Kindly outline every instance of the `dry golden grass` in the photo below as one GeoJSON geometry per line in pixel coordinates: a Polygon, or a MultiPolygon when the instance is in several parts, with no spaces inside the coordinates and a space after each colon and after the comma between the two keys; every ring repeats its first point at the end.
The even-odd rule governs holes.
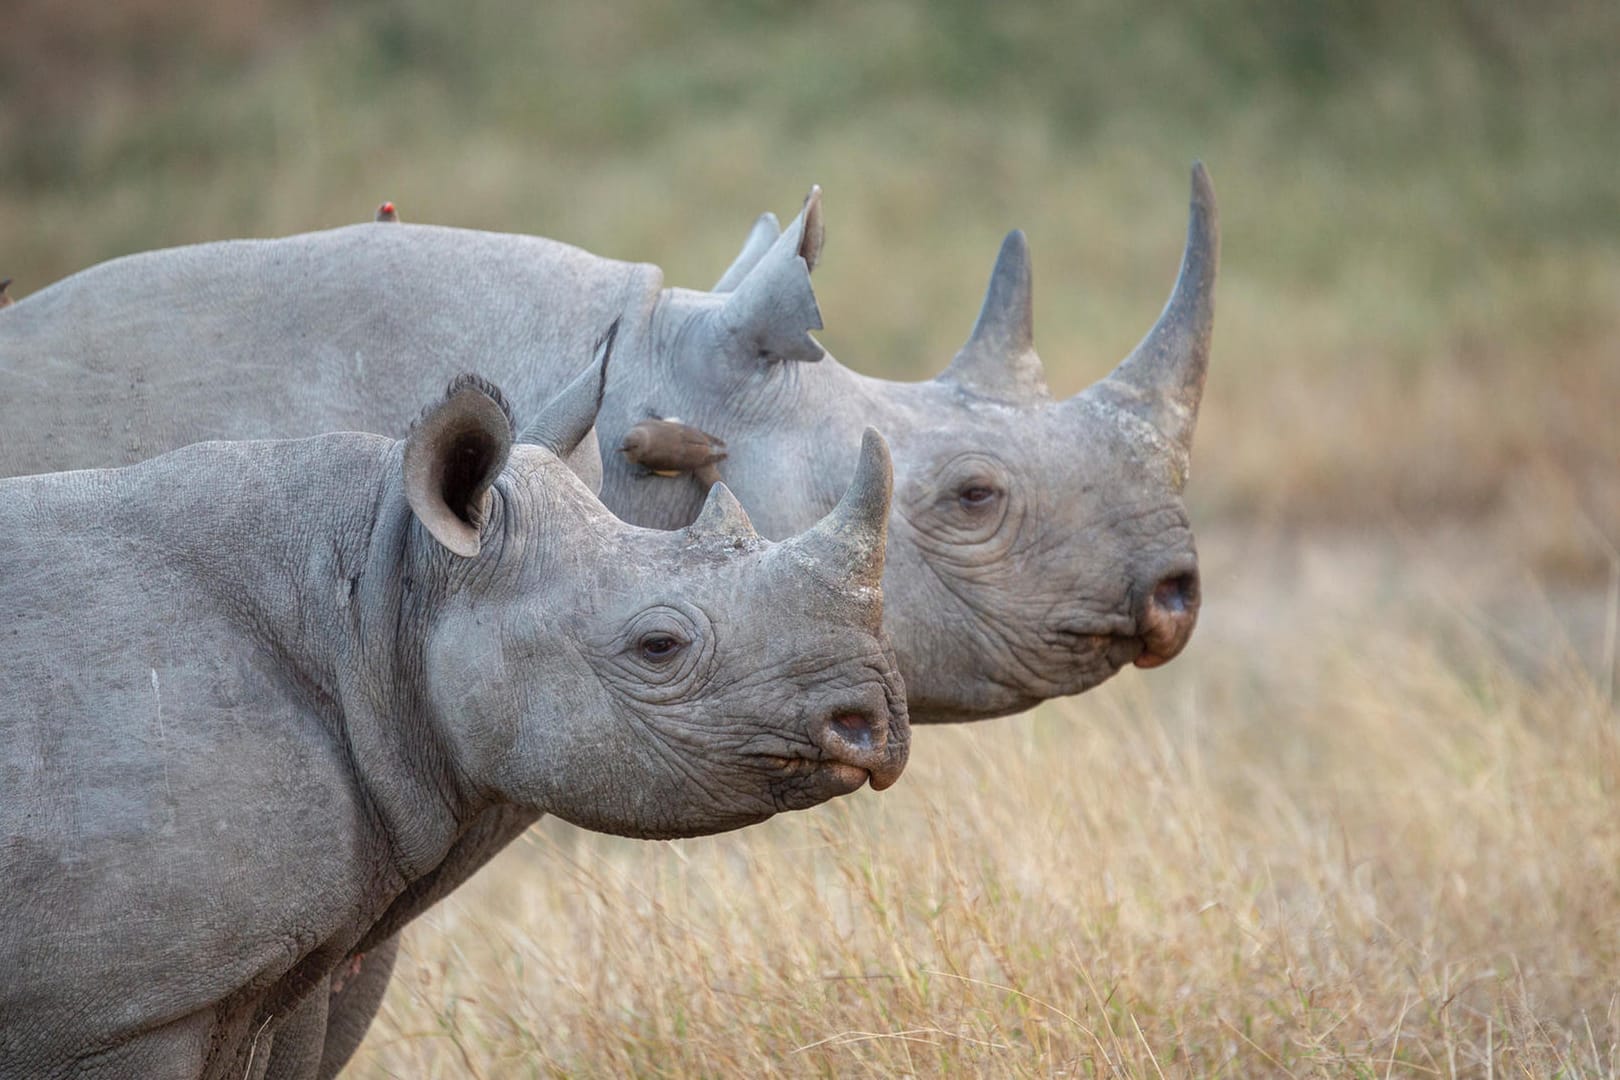
{"type": "Polygon", "coordinates": [[[1477,537],[1380,533],[1355,540],[1219,534],[1206,543],[1210,606],[1190,654],[1160,673],[1128,672],[1097,692],[1002,722],[917,730],[912,764],[901,784],[728,836],[671,844],[626,843],[546,823],[408,933],[394,988],[351,1074],[362,1077],[442,1075],[873,1076],[1612,1076],[1620,1066],[1620,721],[1613,699],[1616,595],[1549,595],[1495,561],[1477,537]]]}

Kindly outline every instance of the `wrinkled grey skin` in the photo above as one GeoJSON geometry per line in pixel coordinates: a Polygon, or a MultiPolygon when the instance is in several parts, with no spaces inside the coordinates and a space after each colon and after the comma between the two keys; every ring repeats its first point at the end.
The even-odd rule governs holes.
{"type": "Polygon", "coordinates": [[[120,462],[201,438],[291,435],[349,426],[397,434],[427,391],[464,365],[507,387],[523,416],[568,377],[555,358],[578,356],[614,317],[625,322],[597,428],[606,454],[602,499],[615,513],[638,524],[671,529],[692,520],[703,494],[693,479],[649,476],[615,451],[627,430],[650,414],[681,417],[729,444],[722,474],[766,536],[782,537],[813,522],[838,500],[867,425],[889,437],[897,463],[885,616],[918,722],[984,720],[1095,686],[1130,661],[1148,667],[1173,657],[1189,638],[1198,608],[1197,554],[1181,496],[1208,359],[1218,245],[1213,189],[1197,166],[1182,274],[1160,321],[1116,372],[1068,401],[1051,401],[1033,345],[1030,271],[1022,233],[1007,237],[972,337],[940,378],[913,384],[865,378],[829,358],[809,335],[821,323],[809,276],[822,248],[818,192],[784,233],[767,214],[713,292],[663,287],[657,268],[605,260],[548,240],[414,225],[369,224],[271,241],[241,241],[146,253],[97,266],[27,298],[0,317],[0,472],[120,462]]]}
{"type": "MultiPolygon", "coordinates": [[[[902,686],[881,635],[881,574],[891,472],[881,439],[869,434],[846,498],[816,527],[776,545],[757,537],[726,487],[715,486],[698,521],[678,533],[643,530],[615,519],[556,455],[589,431],[600,369],[582,375],[547,413],[513,446],[511,420],[481,382],[460,380],[402,442],[353,432],[298,441],[197,444],[131,468],[0,480],[0,883],[0,1076],[307,1077],[320,1072],[330,1002],[361,952],[381,944],[379,994],[398,928],[465,878],[541,812],[630,837],[674,837],[734,828],[898,776],[909,741],[902,686]]],[[[330,1033],[350,1049],[359,1036],[334,1018],[330,1033]]],[[[362,1033],[376,1000],[356,1008],[362,1033]]]]}

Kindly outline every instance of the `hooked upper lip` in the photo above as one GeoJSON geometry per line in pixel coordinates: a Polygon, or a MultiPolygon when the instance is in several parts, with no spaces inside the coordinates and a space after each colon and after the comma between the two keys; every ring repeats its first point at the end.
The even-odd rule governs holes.
{"type": "Polygon", "coordinates": [[[840,784],[847,787],[847,792],[854,792],[870,781],[874,790],[882,790],[887,784],[880,785],[874,775],[868,770],[859,766],[838,762],[830,762],[822,764],[822,771],[837,780],[840,784]]]}

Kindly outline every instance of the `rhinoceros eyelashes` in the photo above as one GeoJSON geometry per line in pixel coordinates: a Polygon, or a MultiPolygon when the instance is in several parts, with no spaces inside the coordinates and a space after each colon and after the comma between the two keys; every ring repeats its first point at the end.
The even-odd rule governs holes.
{"type": "Polygon", "coordinates": [[[991,455],[976,451],[968,451],[953,457],[913,496],[912,523],[919,533],[941,544],[954,545],[981,545],[997,536],[1008,516],[1009,502],[1009,473],[1004,464],[991,455]]]}
{"type": "Polygon", "coordinates": [[[638,645],[642,658],[654,664],[663,664],[672,662],[687,644],[672,635],[659,632],[655,632],[642,638],[638,645]]]}
{"type": "Polygon", "coordinates": [[[637,700],[652,703],[672,701],[688,694],[711,673],[715,661],[716,639],[712,624],[699,608],[679,602],[656,604],[631,616],[611,647],[611,663],[602,671],[618,690],[637,700]]]}
{"type": "Polygon", "coordinates": [[[1002,493],[995,487],[984,484],[971,484],[960,489],[957,494],[958,505],[963,509],[972,513],[986,512],[1002,497],[1002,493]]]}
{"type": "Polygon", "coordinates": [[[1042,366],[1033,344],[1032,275],[1027,243],[1023,231],[1015,230],[1004,239],[977,319],[970,336],[939,379],[954,384],[976,396],[1011,404],[1024,404],[1050,400],[1042,366]]]}

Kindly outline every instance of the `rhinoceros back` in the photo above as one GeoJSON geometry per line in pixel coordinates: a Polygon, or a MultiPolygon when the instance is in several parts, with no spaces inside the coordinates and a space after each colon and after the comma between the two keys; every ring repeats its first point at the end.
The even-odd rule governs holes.
{"type": "Polygon", "coordinates": [[[522,417],[541,405],[590,359],[592,344],[614,318],[649,311],[661,283],[657,268],[601,258],[565,244],[534,237],[427,226],[366,224],[272,240],[230,241],[141,253],[94,266],[25,299],[0,316],[0,475],[121,465],[202,440],[300,437],[332,430],[361,430],[402,437],[420,408],[457,372],[474,370],[502,386],[522,417]]]}

